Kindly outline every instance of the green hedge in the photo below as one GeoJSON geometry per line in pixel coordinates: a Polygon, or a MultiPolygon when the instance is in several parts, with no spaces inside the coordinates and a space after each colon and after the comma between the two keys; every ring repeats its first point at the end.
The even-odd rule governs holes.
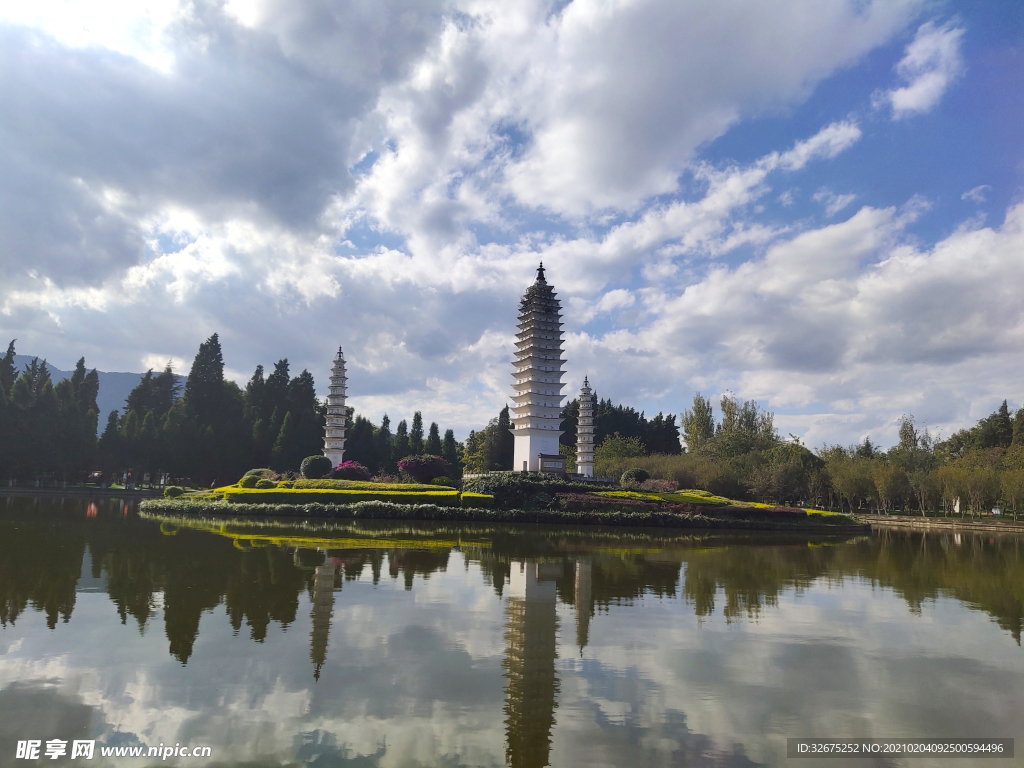
{"type": "MultiPolygon", "coordinates": [[[[756,530],[819,530],[825,526],[797,522],[791,519],[761,520],[733,520],[655,511],[635,512],[572,512],[553,510],[512,510],[450,507],[433,504],[398,504],[379,501],[368,501],[351,504],[229,503],[225,501],[203,500],[187,496],[176,499],[151,499],[141,503],[143,513],[186,515],[267,516],[323,518],[450,521],[455,522],[526,523],[672,528],[756,530]]],[[[867,528],[848,517],[848,532],[855,532],[867,528]]]]}
{"type": "Polygon", "coordinates": [[[367,501],[389,502],[399,504],[433,504],[441,506],[459,506],[459,492],[452,490],[410,491],[392,491],[329,489],[275,489],[262,490],[252,489],[230,489],[224,492],[224,500],[233,503],[277,504],[293,504],[304,505],[313,503],[338,504],[346,504],[367,501]]]}
{"type": "Polygon", "coordinates": [[[463,492],[461,499],[461,506],[465,508],[494,508],[495,499],[492,495],[469,492],[463,492]]]}
{"type": "Polygon", "coordinates": [[[384,491],[425,491],[432,490],[431,487],[415,483],[380,483],[369,481],[361,481],[330,479],[319,479],[315,480],[299,479],[294,482],[294,488],[299,489],[365,490],[384,491]]]}

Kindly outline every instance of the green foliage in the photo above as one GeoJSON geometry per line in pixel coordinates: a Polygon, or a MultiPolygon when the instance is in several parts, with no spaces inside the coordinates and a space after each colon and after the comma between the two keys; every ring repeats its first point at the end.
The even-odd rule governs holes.
{"type": "Polygon", "coordinates": [[[496,472],[463,481],[463,492],[478,493],[494,496],[496,507],[503,509],[519,509],[536,508],[546,503],[544,497],[549,501],[557,492],[588,491],[592,487],[582,483],[575,483],[553,476],[507,472],[496,472]]]}
{"type": "Polygon", "coordinates": [[[183,487],[177,486],[167,486],[164,490],[164,496],[167,498],[175,498],[183,495],[184,491],[183,487]]]}
{"type": "Polygon", "coordinates": [[[458,486],[455,481],[448,477],[444,476],[440,476],[432,479],[429,483],[431,485],[449,487],[454,488],[458,486]]]}
{"type": "Polygon", "coordinates": [[[595,462],[602,462],[611,459],[644,457],[647,453],[646,447],[637,437],[625,437],[616,432],[612,435],[605,437],[595,450],[595,462]]]}
{"type": "Polygon", "coordinates": [[[372,490],[407,491],[417,491],[428,490],[422,484],[414,483],[387,483],[371,481],[359,481],[339,479],[323,479],[319,480],[297,480],[293,483],[295,488],[304,489],[339,489],[372,490]]]}
{"type": "Polygon", "coordinates": [[[277,488],[265,489],[241,489],[229,488],[223,492],[224,499],[232,503],[253,504],[299,504],[322,503],[349,504],[361,501],[382,501],[398,504],[432,504],[444,506],[459,504],[459,492],[454,490],[385,491],[354,489],[283,489],[277,488]]]}
{"type": "Polygon", "coordinates": [[[327,456],[319,454],[308,456],[302,460],[300,467],[300,472],[303,478],[310,479],[319,479],[328,475],[333,469],[331,461],[327,456]]]}
{"type": "Polygon", "coordinates": [[[259,479],[255,484],[254,488],[263,490],[276,488],[277,484],[273,480],[265,479],[259,479]]]}
{"type": "Polygon", "coordinates": [[[493,496],[484,494],[469,492],[464,492],[461,496],[461,506],[465,508],[493,508],[495,504],[495,500],[493,496]]]}
{"type": "Polygon", "coordinates": [[[709,399],[703,397],[699,391],[694,396],[693,404],[691,408],[684,411],[682,418],[682,424],[683,438],[690,452],[698,453],[706,449],[715,434],[715,424],[712,405],[709,399]]]}
{"type": "Polygon", "coordinates": [[[625,487],[639,486],[642,483],[650,478],[650,474],[645,469],[637,467],[633,467],[622,473],[620,480],[620,484],[625,487]]]}

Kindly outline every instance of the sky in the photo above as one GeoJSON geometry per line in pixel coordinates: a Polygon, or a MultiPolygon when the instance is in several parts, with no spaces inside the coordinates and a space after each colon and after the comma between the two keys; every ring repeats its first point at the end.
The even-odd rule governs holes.
{"type": "Polygon", "coordinates": [[[564,307],[567,396],[574,396],[586,374],[599,395],[653,413],[686,409],[696,393],[754,399],[804,444],[893,443],[903,413],[942,437],[1009,402],[1024,404],[1024,10],[1020,3],[835,0],[687,3],[665,0],[296,2],[292,0],[0,2],[0,335],[65,370],[81,356],[101,370],[187,369],[201,341],[219,332],[228,375],[243,386],[255,367],[283,358],[313,373],[322,395],[337,346],[348,358],[350,405],[376,421],[387,411],[393,424],[417,411],[463,438],[509,401],[517,303],[542,261],[564,307]]]}

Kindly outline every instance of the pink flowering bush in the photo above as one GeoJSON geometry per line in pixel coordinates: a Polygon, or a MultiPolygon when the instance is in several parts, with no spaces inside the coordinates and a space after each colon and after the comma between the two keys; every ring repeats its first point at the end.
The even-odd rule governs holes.
{"type": "Polygon", "coordinates": [[[368,468],[358,462],[352,461],[346,461],[334,468],[330,475],[331,479],[365,481],[370,480],[371,474],[368,468]]]}

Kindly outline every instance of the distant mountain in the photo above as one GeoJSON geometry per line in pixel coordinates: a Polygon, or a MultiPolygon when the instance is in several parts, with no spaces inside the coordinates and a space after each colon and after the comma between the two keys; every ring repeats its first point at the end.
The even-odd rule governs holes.
{"type": "MultiPolygon", "coordinates": [[[[97,371],[99,379],[99,389],[97,404],[100,410],[98,429],[102,433],[110,410],[118,410],[123,414],[126,400],[131,391],[139,384],[143,374],[137,373],[97,371]]],[[[74,371],[65,371],[46,364],[54,383],[71,376],[74,371]]],[[[19,374],[35,357],[24,355],[15,355],[14,360],[19,374]]],[[[179,385],[179,395],[183,392],[186,376],[176,375],[179,385]]]]}

